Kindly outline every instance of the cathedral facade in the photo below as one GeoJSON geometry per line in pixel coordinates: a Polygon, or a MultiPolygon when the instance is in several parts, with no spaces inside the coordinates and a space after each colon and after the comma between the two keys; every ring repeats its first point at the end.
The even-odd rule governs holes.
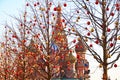
{"type": "Polygon", "coordinates": [[[85,58],[86,48],[84,44],[83,43],[79,37],[78,42],[79,43],[75,44],[75,51],[77,56],[75,57],[73,54],[73,50],[69,49],[68,44],[67,35],[65,34],[64,27],[62,24],[61,16],[62,16],[61,10],[61,6],[59,4],[58,7],[57,16],[56,25],[55,25],[53,30],[54,32],[54,33],[52,37],[52,40],[55,45],[57,45],[57,48],[58,46],[60,52],[59,53],[60,57],[61,55],[60,61],[59,63],[63,65],[60,68],[60,78],[78,78],[82,80],[82,79],[86,79],[89,78],[89,71],[90,73],[89,67],[89,63],[85,58]]]}
{"type": "Polygon", "coordinates": [[[55,78],[55,80],[59,78],[67,79],[76,78],[80,80],[87,79],[89,78],[89,71],[90,73],[89,66],[89,62],[85,59],[86,48],[81,39],[79,37],[78,42],[75,43],[77,44],[74,44],[74,50],[70,49],[68,46],[68,41],[67,36],[64,30],[66,28],[63,26],[62,19],[61,7],[60,5],[56,8],[58,9],[57,12],[56,23],[52,30],[53,33],[50,42],[50,50],[49,54],[43,54],[43,50],[41,47],[40,50],[37,50],[37,46],[36,48],[35,45],[34,40],[31,39],[29,46],[27,46],[27,50],[26,54],[23,50],[23,54],[18,54],[18,56],[16,58],[16,70],[17,74],[16,79],[23,80],[23,77],[27,76],[27,78],[25,79],[32,80],[51,80],[51,77],[54,80],[55,78]],[[46,72],[48,71],[48,65],[50,69],[49,71],[50,73],[46,72]],[[75,50],[76,55],[77,56],[73,55],[73,54],[75,50]],[[18,58],[21,57],[23,56],[26,58],[18,58]],[[50,79],[48,79],[48,76],[50,76],[50,79]],[[48,57],[50,59],[47,61],[48,57]],[[51,63],[49,63],[50,61],[51,59],[51,63]],[[19,73],[19,77],[18,75],[19,73]],[[52,74],[53,73],[55,74],[52,74]]]}

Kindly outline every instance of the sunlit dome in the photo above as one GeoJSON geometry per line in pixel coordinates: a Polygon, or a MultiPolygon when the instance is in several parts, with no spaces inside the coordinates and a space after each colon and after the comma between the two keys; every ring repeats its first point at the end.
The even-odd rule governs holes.
{"type": "Polygon", "coordinates": [[[76,57],[71,53],[66,57],[65,61],[67,62],[74,63],[76,61],[76,57]]]}

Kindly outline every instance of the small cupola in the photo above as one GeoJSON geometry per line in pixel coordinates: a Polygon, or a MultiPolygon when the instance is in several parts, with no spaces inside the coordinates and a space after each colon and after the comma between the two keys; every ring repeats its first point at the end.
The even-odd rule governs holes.
{"type": "Polygon", "coordinates": [[[77,44],[75,46],[75,50],[77,53],[80,52],[86,52],[86,48],[84,44],[81,39],[79,39],[77,44]]]}

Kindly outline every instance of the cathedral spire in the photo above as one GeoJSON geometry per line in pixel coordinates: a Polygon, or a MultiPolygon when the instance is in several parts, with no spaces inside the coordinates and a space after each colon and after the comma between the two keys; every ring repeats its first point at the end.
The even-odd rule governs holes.
{"type": "Polygon", "coordinates": [[[57,11],[56,23],[53,30],[54,34],[52,35],[53,41],[54,42],[58,45],[58,46],[63,48],[64,46],[64,48],[68,46],[67,43],[67,38],[65,33],[64,30],[62,23],[62,18],[61,20],[62,16],[62,11],[61,13],[62,9],[61,7],[60,4],[56,7],[57,11]]]}
{"type": "Polygon", "coordinates": [[[63,30],[62,20],[61,19],[62,15],[61,11],[62,9],[60,5],[60,3],[57,8],[57,15],[56,26],[58,29],[63,30]]]}

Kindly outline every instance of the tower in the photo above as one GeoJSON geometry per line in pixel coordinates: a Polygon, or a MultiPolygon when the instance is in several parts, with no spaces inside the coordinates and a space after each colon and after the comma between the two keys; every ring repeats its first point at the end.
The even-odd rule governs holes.
{"type": "Polygon", "coordinates": [[[64,28],[62,24],[61,14],[62,16],[61,11],[61,7],[62,6],[58,5],[57,10],[57,18],[56,23],[53,29],[53,33],[55,34],[52,35],[52,39],[54,43],[58,46],[59,46],[60,52],[61,53],[65,53],[67,49],[68,45],[68,44],[65,32],[64,33],[64,28]]]}
{"type": "Polygon", "coordinates": [[[85,58],[86,47],[85,46],[81,40],[79,38],[78,42],[79,41],[76,45],[75,50],[77,55],[77,59],[75,56],[73,56],[72,52],[73,54],[72,50],[69,50],[68,45],[67,35],[65,34],[64,27],[62,24],[61,13],[61,7],[62,6],[58,5],[57,10],[57,18],[56,23],[53,29],[53,33],[54,33],[52,36],[52,44],[54,44],[54,48],[56,46],[58,47],[54,49],[59,49],[59,53],[58,51],[60,58],[60,60],[58,64],[59,64],[60,68],[60,78],[75,78],[74,63],[75,65],[75,67],[77,75],[76,79],[77,78],[81,78],[86,77],[89,72],[88,69],[89,65],[87,60],[85,58]]]}
{"type": "Polygon", "coordinates": [[[65,33],[63,24],[62,23],[61,14],[62,16],[61,11],[62,10],[60,5],[58,5],[57,10],[57,17],[56,24],[53,29],[54,34],[52,36],[52,42],[56,45],[58,46],[59,50],[59,56],[61,57],[59,62],[60,68],[60,78],[74,78],[73,63],[75,62],[76,58],[73,56],[68,47],[68,43],[67,36],[65,33]],[[67,75],[70,74],[72,75],[67,75]]]}
{"type": "Polygon", "coordinates": [[[76,68],[77,78],[81,78],[83,79],[86,78],[84,79],[88,78],[88,73],[89,75],[90,70],[88,70],[89,66],[89,62],[85,59],[86,48],[84,44],[80,38],[79,38],[78,42],[75,47],[75,49],[77,56],[77,61],[75,66],[76,68]]]}

